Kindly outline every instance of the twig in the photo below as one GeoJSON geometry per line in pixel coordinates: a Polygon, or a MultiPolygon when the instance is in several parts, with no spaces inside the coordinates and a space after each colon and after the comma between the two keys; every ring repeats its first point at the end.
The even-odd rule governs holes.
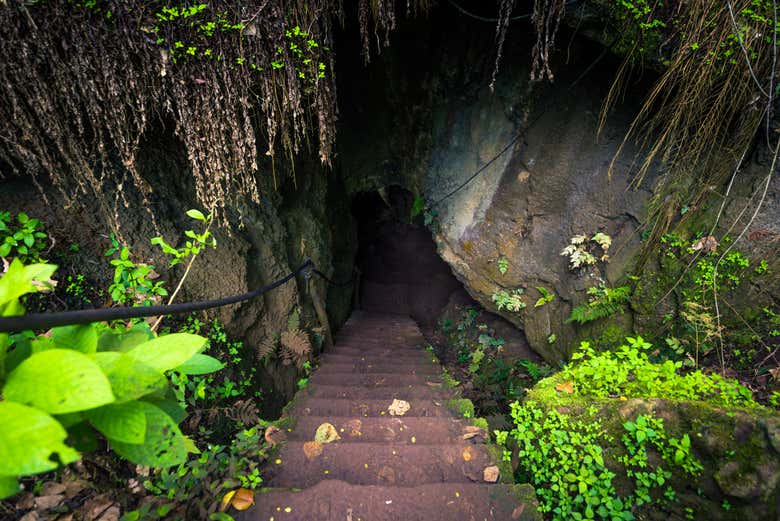
{"type": "MultiPolygon", "coordinates": [[[[736,19],[732,8],[731,0],[726,0],[727,4],[731,23],[741,49],[743,53],[751,76],[759,90],[763,95],[769,97],[771,100],[771,96],[766,93],[755,74],[753,70],[747,50],[742,41],[742,36],[736,23],[736,19]]],[[[775,33],[776,31],[776,26],[772,28],[775,33]]]]}

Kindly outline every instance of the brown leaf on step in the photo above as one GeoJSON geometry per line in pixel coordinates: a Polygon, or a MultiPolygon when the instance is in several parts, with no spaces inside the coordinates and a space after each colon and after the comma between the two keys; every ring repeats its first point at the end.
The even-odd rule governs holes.
{"type": "Polygon", "coordinates": [[[571,381],[567,381],[562,383],[555,386],[555,390],[561,392],[567,393],[568,394],[572,394],[574,391],[573,382],[571,381]]]}
{"type": "Polygon", "coordinates": [[[284,441],[285,441],[286,437],[285,432],[276,426],[272,425],[266,429],[264,435],[265,441],[272,446],[284,441]]]}
{"type": "Polygon", "coordinates": [[[239,488],[233,496],[230,503],[233,508],[240,511],[246,510],[254,504],[254,493],[251,489],[239,488]]]}
{"type": "Polygon", "coordinates": [[[362,421],[358,419],[352,419],[344,424],[345,429],[348,429],[348,436],[353,437],[359,436],[363,433],[361,431],[362,425],[362,421]]]}
{"type": "Polygon", "coordinates": [[[337,440],[341,439],[336,429],[332,424],[328,423],[322,423],[317,429],[315,435],[315,441],[322,443],[330,443],[337,440]]]}
{"type": "Polygon", "coordinates": [[[377,475],[379,481],[384,483],[395,484],[396,480],[396,477],[394,469],[388,466],[383,466],[379,471],[377,475]]]}
{"type": "Polygon", "coordinates": [[[408,412],[411,406],[407,401],[403,400],[394,399],[392,403],[388,408],[388,410],[392,416],[402,416],[408,412]]]}
{"type": "Polygon", "coordinates": [[[483,471],[483,480],[486,482],[493,483],[497,482],[500,474],[498,466],[488,466],[483,471]]]}
{"type": "Polygon", "coordinates": [[[311,460],[321,455],[323,451],[323,443],[316,441],[311,441],[303,443],[303,450],[308,460],[311,460]]]}
{"type": "Polygon", "coordinates": [[[522,515],[524,511],[525,507],[525,504],[522,504],[513,510],[512,515],[512,519],[514,520],[519,519],[522,515]]]}
{"type": "Polygon", "coordinates": [[[471,447],[465,447],[462,452],[462,456],[463,460],[467,462],[471,460],[473,458],[472,449],[471,447]]]}
{"type": "Polygon", "coordinates": [[[474,439],[475,442],[484,441],[487,439],[487,432],[485,429],[475,426],[466,426],[463,430],[462,439],[465,440],[474,439]]]}

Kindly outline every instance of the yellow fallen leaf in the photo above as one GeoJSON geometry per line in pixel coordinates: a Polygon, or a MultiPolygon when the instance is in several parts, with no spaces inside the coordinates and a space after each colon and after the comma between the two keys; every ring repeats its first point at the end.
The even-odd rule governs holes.
{"type": "Polygon", "coordinates": [[[285,507],[284,511],[287,513],[290,513],[292,510],[292,508],[290,507],[285,507]]]}
{"type": "Polygon", "coordinates": [[[323,451],[323,444],[317,441],[311,441],[303,443],[303,450],[307,459],[311,460],[321,455],[323,451]]]}
{"type": "Polygon", "coordinates": [[[568,394],[572,394],[574,391],[573,382],[571,381],[567,381],[562,383],[555,386],[555,390],[561,392],[567,393],[568,394]]]}
{"type": "Polygon", "coordinates": [[[235,491],[236,492],[231,501],[231,505],[237,510],[242,511],[247,509],[254,504],[254,492],[251,490],[243,488],[240,488],[235,491]]]}
{"type": "Polygon", "coordinates": [[[340,437],[336,429],[332,424],[328,423],[323,423],[316,429],[314,441],[321,443],[328,443],[339,440],[340,437]]]}
{"type": "Polygon", "coordinates": [[[402,400],[394,399],[390,406],[388,406],[388,410],[392,416],[402,416],[408,412],[411,406],[408,401],[402,400]]]}
{"type": "Polygon", "coordinates": [[[227,492],[224,496],[221,502],[219,509],[220,512],[224,512],[230,504],[231,500],[236,493],[236,489],[231,491],[227,492]]]}
{"type": "Polygon", "coordinates": [[[467,462],[471,460],[472,458],[471,447],[467,447],[463,449],[462,454],[463,460],[467,462]]]}

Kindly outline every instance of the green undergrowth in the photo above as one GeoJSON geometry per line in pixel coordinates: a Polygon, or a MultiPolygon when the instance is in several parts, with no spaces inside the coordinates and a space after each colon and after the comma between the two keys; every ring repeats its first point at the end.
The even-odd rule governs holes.
{"type": "MultiPolygon", "coordinates": [[[[633,520],[640,511],[672,508],[682,490],[702,473],[705,467],[694,452],[692,437],[701,433],[683,430],[673,413],[656,413],[653,403],[669,404],[656,410],[667,411],[677,403],[700,404],[703,425],[718,422],[717,415],[734,415],[737,411],[764,416],[769,412],[753,400],[751,391],[734,380],[698,371],[683,374],[681,362],[666,361],[656,364],[649,359],[654,347],[640,337],[630,338],[614,351],[596,352],[587,341],[582,343],[572,362],[557,374],[541,381],[530,391],[525,402],[516,401],[511,404],[511,429],[495,432],[497,442],[505,448],[504,457],[517,463],[515,474],[516,481],[534,484],[543,511],[553,520],[586,519],[633,520]]],[[[720,443],[729,443],[730,435],[724,431],[720,443]]],[[[736,455],[735,448],[724,452],[723,457],[736,455]]]]}

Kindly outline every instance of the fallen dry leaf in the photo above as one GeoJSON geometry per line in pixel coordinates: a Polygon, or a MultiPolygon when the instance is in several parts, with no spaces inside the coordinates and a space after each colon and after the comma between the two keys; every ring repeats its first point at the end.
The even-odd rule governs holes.
{"type": "Polygon", "coordinates": [[[462,454],[463,460],[467,462],[471,460],[473,458],[472,451],[471,447],[467,447],[463,449],[462,454]]]}
{"type": "Polygon", "coordinates": [[[487,439],[487,431],[481,427],[473,426],[466,426],[463,430],[462,439],[465,440],[476,438],[474,441],[483,441],[487,439]]]}
{"type": "Polygon", "coordinates": [[[251,489],[239,488],[233,496],[231,501],[231,505],[237,510],[242,511],[247,509],[254,504],[254,493],[251,489]]]}
{"type": "Polygon", "coordinates": [[[718,242],[716,238],[710,235],[709,235],[698,240],[692,247],[695,252],[700,250],[704,253],[710,253],[715,251],[718,246],[718,242]]]}
{"type": "Polygon", "coordinates": [[[286,436],[284,432],[279,428],[271,424],[266,430],[264,434],[265,441],[271,445],[275,445],[285,440],[286,436]]]}
{"type": "Polygon", "coordinates": [[[329,423],[322,423],[317,429],[315,433],[315,441],[322,443],[330,443],[339,440],[340,438],[335,427],[329,423]]]}
{"type": "Polygon", "coordinates": [[[392,416],[403,416],[407,412],[408,412],[411,406],[407,401],[403,400],[394,399],[392,403],[388,408],[388,410],[392,416]]]}
{"type": "Polygon", "coordinates": [[[483,480],[486,482],[493,483],[497,482],[500,474],[498,466],[488,466],[483,471],[483,480]]]}
{"type": "Polygon", "coordinates": [[[303,443],[303,450],[308,460],[311,460],[321,455],[323,451],[323,443],[316,441],[311,441],[303,443]]]}
{"type": "Polygon", "coordinates": [[[236,489],[228,492],[224,495],[222,500],[220,504],[219,510],[220,512],[224,512],[230,504],[231,501],[233,497],[236,493],[236,489]]]}
{"type": "Polygon", "coordinates": [[[345,428],[349,429],[348,435],[352,437],[359,436],[363,433],[361,431],[362,425],[362,421],[359,419],[352,419],[344,424],[345,428]]]}
{"type": "Polygon", "coordinates": [[[571,381],[567,381],[562,383],[555,386],[555,390],[560,392],[564,392],[568,394],[572,394],[574,391],[573,382],[571,381]]]}

